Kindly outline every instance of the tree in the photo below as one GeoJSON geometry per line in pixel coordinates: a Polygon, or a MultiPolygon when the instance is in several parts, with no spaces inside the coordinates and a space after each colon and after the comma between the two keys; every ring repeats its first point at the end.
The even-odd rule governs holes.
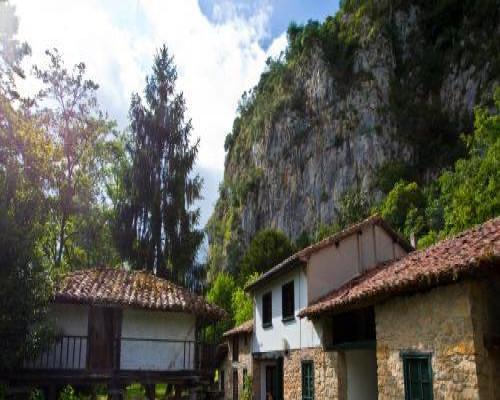
{"type": "MultiPolygon", "coordinates": [[[[50,198],[50,215],[43,248],[49,260],[49,265],[57,270],[85,265],[89,262],[85,249],[90,250],[102,239],[101,235],[89,234],[87,221],[98,217],[102,210],[95,208],[103,189],[105,167],[107,156],[107,140],[114,126],[99,108],[96,97],[98,85],[90,79],[86,79],[86,68],[84,63],[77,64],[71,71],[67,70],[59,53],[55,50],[45,52],[49,58],[48,69],[34,68],[35,76],[42,82],[43,87],[38,96],[40,118],[44,119],[52,142],[56,148],[52,165],[54,180],[50,198]]],[[[106,224],[101,220],[97,226],[106,229],[106,224]]]]}
{"type": "Polygon", "coordinates": [[[265,229],[258,232],[252,239],[248,248],[242,258],[239,281],[243,283],[247,281],[250,276],[255,273],[261,273],[265,272],[285,259],[293,254],[294,250],[293,246],[290,241],[283,232],[272,229],[265,229]]]}
{"type": "Polygon", "coordinates": [[[173,59],[169,54],[167,49],[164,45],[155,56],[152,75],[147,76],[144,101],[138,94],[133,94],[130,108],[131,134],[127,147],[129,164],[123,170],[120,178],[122,189],[121,196],[115,199],[117,218],[115,229],[115,237],[122,255],[136,268],[146,268],[180,283],[185,273],[195,261],[196,253],[203,239],[203,233],[195,228],[199,218],[199,208],[192,209],[194,202],[200,198],[202,183],[200,176],[191,174],[198,153],[199,141],[191,145],[190,140],[192,126],[190,121],[185,119],[186,106],[183,94],[176,92],[177,71],[173,59]]]}
{"type": "Polygon", "coordinates": [[[408,237],[412,232],[416,234],[421,233],[423,229],[422,222],[423,215],[426,205],[426,199],[424,194],[418,184],[414,182],[408,183],[400,180],[388,194],[380,206],[380,211],[383,218],[393,227],[408,237]]]}
{"type": "Polygon", "coordinates": [[[220,272],[217,276],[207,294],[207,301],[220,307],[228,312],[230,317],[226,320],[222,321],[216,328],[215,335],[218,339],[221,337],[223,332],[232,327],[234,322],[232,314],[232,308],[233,294],[237,288],[234,278],[230,275],[224,272],[220,272]]]}
{"type": "Polygon", "coordinates": [[[496,108],[495,112],[490,112],[486,109],[480,107],[475,110],[474,132],[472,136],[463,138],[466,144],[468,157],[457,161],[453,170],[443,173],[439,179],[442,201],[444,208],[445,232],[450,233],[456,233],[494,217],[500,215],[500,88],[496,88],[494,97],[496,108]]]}
{"type": "Polygon", "coordinates": [[[47,318],[47,309],[51,291],[50,280],[41,265],[37,247],[37,240],[45,220],[46,211],[44,190],[50,170],[48,162],[52,149],[37,119],[30,114],[29,103],[22,101],[16,87],[14,77],[23,78],[24,74],[20,67],[27,46],[16,41],[14,37],[17,25],[13,8],[8,3],[0,2],[0,261],[0,348],[0,370],[12,369],[28,357],[36,356],[51,337],[51,326],[47,318]]]}

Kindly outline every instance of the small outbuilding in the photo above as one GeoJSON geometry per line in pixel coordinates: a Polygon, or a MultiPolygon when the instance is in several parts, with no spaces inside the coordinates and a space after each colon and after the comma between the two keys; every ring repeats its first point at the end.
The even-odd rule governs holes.
{"type": "Polygon", "coordinates": [[[156,383],[169,383],[182,390],[193,390],[210,384],[214,373],[215,344],[209,343],[202,337],[203,327],[225,317],[225,312],[184,288],[146,272],[132,272],[120,269],[90,269],[70,273],[64,277],[58,286],[50,312],[56,326],[58,334],[55,342],[49,349],[35,359],[26,361],[22,369],[11,374],[9,378],[12,385],[40,385],[50,388],[49,392],[55,392],[57,386],[69,384],[83,386],[98,383],[108,384],[109,392],[119,397],[126,385],[139,382],[151,391],[156,383]]]}
{"type": "MultiPolygon", "coordinates": [[[[223,334],[223,344],[227,349],[226,356],[222,362],[219,369],[219,390],[223,393],[224,399],[241,399],[246,384],[251,385],[251,380],[253,375],[252,366],[252,340],[254,324],[253,320],[249,320],[223,334]]],[[[248,389],[253,390],[250,386],[248,389]]]]}

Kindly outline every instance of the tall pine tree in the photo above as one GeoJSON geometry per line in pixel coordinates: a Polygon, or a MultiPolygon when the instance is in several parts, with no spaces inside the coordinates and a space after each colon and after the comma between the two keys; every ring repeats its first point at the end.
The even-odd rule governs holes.
{"type": "Polygon", "coordinates": [[[191,146],[190,141],[192,128],[191,121],[185,118],[186,105],[183,94],[176,91],[177,69],[167,49],[164,45],[155,56],[152,75],[147,77],[144,100],[137,94],[133,94],[130,108],[131,134],[126,144],[124,167],[120,169],[116,189],[113,194],[116,210],[115,238],[120,252],[135,268],[152,270],[159,275],[180,283],[189,284],[185,277],[195,264],[196,253],[203,239],[203,233],[196,228],[200,213],[199,208],[193,208],[193,204],[200,196],[202,181],[198,175],[193,175],[192,171],[198,152],[199,140],[191,146]]]}

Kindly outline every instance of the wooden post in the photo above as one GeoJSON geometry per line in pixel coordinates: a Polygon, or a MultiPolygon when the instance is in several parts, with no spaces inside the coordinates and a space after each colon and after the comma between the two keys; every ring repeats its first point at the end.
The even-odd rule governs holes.
{"type": "Polygon", "coordinates": [[[155,384],[146,384],[144,385],[146,397],[148,400],[155,400],[155,384]]]}
{"type": "Polygon", "coordinates": [[[57,387],[53,384],[51,384],[47,389],[47,400],[57,400],[57,387]]]}

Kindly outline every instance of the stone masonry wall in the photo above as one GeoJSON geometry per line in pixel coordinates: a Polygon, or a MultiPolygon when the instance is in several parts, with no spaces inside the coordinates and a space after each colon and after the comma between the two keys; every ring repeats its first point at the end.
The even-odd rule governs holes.
{"type": "Polygon", "coordinates": [[[479,383],[479,393],[481,399],[500,399],[500,348],[487,345],[490,338],[495,337],[500,337],[500,298],[498,294],[500,293],[500,275],[496,275],[473,286],[471,294],[472,311],[472,315],[476,353],[477,370],[479,383]]]}
{"type": "Polygon", "coordinates": [[[291,350],[289,355],[284,357],[283,366],[283,372],[284,400],[296,400],[301,398],[302,374],[301,366],[303,361],[308,360],[312,360],[314,364],[314,373],[315,399],[320,400],[333,399],[343,399],[339,394],[342,390],[342,378],[344,369],[342,359],[337,352],[326,352],[321,348],[307,348],[309,349],[291,350]]]}
{"type": "Polygon", "coordinates": [[[222,365],[225,372],[224,399],[228,400],[232,400],[233,396],[233,371],[235,368],[238,372],[238,392],[240,399],[243,392],[243,372],[245,368],[248,375],[252,376],[253,372],[252,367],[251,338],[251,335],[238,334],[239,342],[239,354],[238,361],[233,361],[232,336],[226,342],[229,349],[228,354],[222,365]]]}
{"type": "Polygon", "coordinates": [[[404,399],[404,385],[403,366],[400,352],[406,350],[432,352],[433,391],[435,400],[446,399],[480,399],[473,321],[471,315],[474,283],[460,283],[433,289],[428,292],[402,297],[398,297],[376,307],[376,326],[379,399],[404,399]]]}

